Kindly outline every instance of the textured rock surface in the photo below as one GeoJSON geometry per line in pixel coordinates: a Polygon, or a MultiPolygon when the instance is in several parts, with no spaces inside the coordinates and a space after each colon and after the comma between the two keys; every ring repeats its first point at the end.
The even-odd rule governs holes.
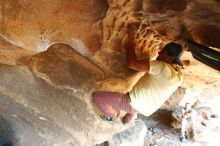
{"type": "Polygon", "coordinates": [[[152,27],[153,28],[158,31],[167,39],[174,40],[189,39],[193,39],[209,46],[220,48],[218,38],[220,30],[219,18],[220,20],[219,5],[219,1],[213,0],[208,1],[204,0],[183,0],[179,1],[169,0],[143,0],[143,9],[147,14],[151,18],[149,20],[152,27]]]}
{"type": "Polygon", "coordinates": [[[78,49],[83,52],[82,45],[86,46],[84,49],[88,47],[90,51],[91,50],[95,50],[99,48],[101,44],[101,30],[98,25],[98,21],[103,19],[105,17],[108,7],[107,1],[99,0],[94,0],[90,1],[84,0],[83,1],[79,0],[73,1],[69,0],[64,2],[59,0],[54,1],[52,0],[46,2],[42,0],[32,2],[34,1],[5,0],[1,0],[0,5],[1,5],[0,20],[0,34],[7,38],[11,42],[21,47],[39,51],[46,50],[48,46],[55,42],[64,42],[78,49]]]}
{"type": "Polygon", "coordinates": [[[122,132],[114,135],[111,140],[108,141],[109,145],[110,146],[143,146],[144,144],[144,139],[146,135],[147,129],[147,128],[142,120],[138,120],[135,122],[135,126],[131,127],[125,131],[122,132]]]}
{"type": "MultiPolygon", "coordinates": [[[[177,2],[176,0],[110,0],[106,1],[100,0],[78,0],[72,1],[50,0],[46,1],[42,0],[34,1],[28,0],[24,1],[18,0],[0,0],[0,7],[0,114],[12,133],[12,138],[17,145],[27,146],[44,145],[78,145],[88,146],[103,142],[108,139],[114,134],[127,128],[120,123],[116,124],[101,121],[94,111],[91,102],[91,93],[97,89],[126,92],[130,89],[140,74],[129,70],[126,65],[123,45],[127,36],[127,26],[131,23],[136,22],[144,24],[149,30],[145,39],[148,40],[148,44],[141,50],[136,50],[140,58],[143,52],[149,55],[145,58],[154,58],[165,42],[173,40],[183,43],[185,39],[193,39],[209,46],[220,48],[219,40],[220,28],[219,1],[213,0],[182,0],[177,2]],[[35,141],[28,141],[34,137],[35,141]]],[[[185,53],[183,58],[191,60],[191,65],[183,71],[185,78],[183,85],[171,98],[164,107],[169,110],[174,105],[188,101],[194,102],[200,100],[200,104],[215,97],[219,94],[220,77],[218,72],[204,65],[193,59],[189,53],[185,53]],[[172,99],[183,99],[182,101],[172,99]]]]}
{"type": "Polygon", "coordinates": [[[92,63],[80,55],[71,48],[69,46],[57,44],[52,46],[45,52],[32,57],[29,66],[19,66],[1,65],[0,70],[1,78],[0,82],[1,86],[0,88],[1,94],[1,111],[10,115],[17,123],[21,122],[30,129],[34,130],[35,135],[40,136],[45,141],[44,145],[50,145],[50,143],[57,144],[84,145],[93,145],[97,143],[100,143],[111,136],[115,131],[123,130],[126,126],[122,126],[122,122],[115,125],[107,122],[102,122],[96,115],[93,110],[91,103],[91,94],[97,86],[97,81],[103,79],[103,72],[92,63]]]}

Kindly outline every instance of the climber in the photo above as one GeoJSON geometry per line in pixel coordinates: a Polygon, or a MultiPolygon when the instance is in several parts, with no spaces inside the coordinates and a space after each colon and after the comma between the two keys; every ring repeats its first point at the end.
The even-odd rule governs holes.
{"type": "Polygon", "coordinates": [[[103,112],[102,118],[106,120],[111,120],[117,118],[119,109],[126,112],[126,114],[123,118],[123,123],[125,124],[130,122],[134,120],[137,116],[137,111],[146,116],[149,116],[162,106],[162,105],[166,100],[180,85],[182,81],[182,74],[179,67],[184,65],[180,62],[180,57],[183,51],[181,45],[173,42],[168,43],[159,53],[158,57],[154,61],[140,60],[137,59],[134,50],[136,43],[133,38],[134,34],[131,34],[135,31],[130,31],[130,34],[128,34],[128,40],[126,44],[125,44],[127,64],[129,68],[140,72],[144,72],[144,74],[137,82],[133,87],[131,91],[126,94],[116,92],[100,91],[95,91],[93,94],[93,101],[98,108],[103,112]]]}
{"type": "Polygon", "coordinates": [[[186,138],[186,134],[187,136],[187,137],[192,139],[193,141],[194,139],[194,122],[195,112],[191,106],[191,104],[187,102],[185,105],[185,107],[182,107],[181,110],[182,119],[181,120],[181,134],[180,141],[184,142],[186,138]]]}

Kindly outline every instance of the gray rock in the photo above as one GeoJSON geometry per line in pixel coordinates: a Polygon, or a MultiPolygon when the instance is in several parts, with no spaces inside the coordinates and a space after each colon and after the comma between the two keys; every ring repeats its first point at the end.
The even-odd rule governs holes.
{"type": "Polygon", "coordinates": [[[146,135],[147,129],[144,122],[141,120],[137,120],[134,126],[120,133],[114,135],[112,139],[110,140],[109,141],[109,146],[143,146],[144,142],[144,139],[146,135]]]}
{"type": "Polygon", "coordinates": [[[92,93],[97,87],[97,81],[102,79],[103,75],[102,71],[97,66],[80,55],[67,45],[58,44],[53,46],[46,51],[37,55],[31,59],[29,66],[19,66],[21,67],[0,64],[0,114],[9,124],[18,140],[17,146],[23,146],[50,145],[48,146],[59,145],[88,146],[104,142],[115,134],[126,129],[130,125],[123,125],[121,122],[116,124],[104,121],[103,122],[95,112],[91,101],[92,93]],[[35,140],[31,140],[27,136],[28,132],[35,140]]]}

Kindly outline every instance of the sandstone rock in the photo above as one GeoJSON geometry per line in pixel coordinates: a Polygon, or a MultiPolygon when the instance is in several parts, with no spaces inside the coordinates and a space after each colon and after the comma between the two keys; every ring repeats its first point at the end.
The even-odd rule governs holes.
{"type": "Polygon", "coordinates": [[[54,141],[48,141],[43,137],[39,135],[38,134],[33,128],[29,127],[19,120],[16,116],[17,115],[11,114],[12,115],[8,114],[5,110],[5,113],[1,114],[0,123],[1,123],[0,127],[1,131],[1,134],[6,134],[7,136],[13,144],[13,145],[17,146],[21,145],[22,146],[36,146],[36,144],[42,146],[54,145],[54,141]]]}
{"type": "Polygon", "coordinates": [[[46,2],[42,0],[34,2],[30,0],[25,2],[16,0],[1,0],[0,5],[0,34],[4,36],[11,42],[12,42],[18,46],[36,51],[41,51],[45,50],[54,43],[58,42],[62,42],[70,45],[83,54],[87,52],[84,50],[79,50],[84,46],[88,47],[90,51],[94,51],[101,48],[101,30],[97,24],[101,20],[105,17],[108,6],[108,2],[104,0],[80,1],[82,0],[73,1],[69,0],[64,2],[57,0],[56,1],[52,0],[46,2]]]}
{"type": "Polygon", "coordinates": [[[182,59],[189,59],[190,61],[190,65],[184,69],[183,70],[184,79],[183,82],[182,87],[186,87],[187,88],[185,100],[194,101],[191,103],[194,103],[198,98],[202,98],[203,97],[207,99],[211,99],[219,95],[219,84],[220,82],[219,71],[213,69],[199,62],[193,58],[190,52],[186,52],[183,55],[182,59]]]}
{"type": "MultiPolygon", "coordinates": [[[[152,36],[157,36],[156,40],[152,39],[148,46],[158,46],[157,42],[166,43],[170,41],[177,41],[185,45],[184,40],[189,39],[193,39],[209,46],[220,48],[219,41],[219,2],[215,0],[182,0],[177,2],[176,0],[120,0],[122,1],[110,0],[106,1],[100,0],[82,0],[68,1],[51,0],[45,1],[41,0],[35,1],[28,0],[24,1],[14,0],[0,0],[0,64],[0,114],[6,122],[11,126],[14,133],[21,145],[33,146],[37,144],[42,145],[94,145],[107,140],[115,133],[123,130],[128,127],[121,124],[115,124],[101,121],[95,112],[91,103],[91,95],[94,90],[100,90],[119,91],[125,93],[130,90],[141,74],[128,69],[125,60],[123,46],[127,36],[127,26],[132,23],[144,24],[150,31],[148,38],[141,37],[140,40],[144,39],[148,40],[152,36]],[[29,142],[28,133],[37,140],[29,142]]],[[[220,77],[218,72],[193,59],[189,52],[185,52],[183,59],[190,60],[190,66],[183,69],[184,79],[182,87],[174,93],[170,99],[164,106],[165,109],[171,109],[177,105],[189,101],[193,103],[199,100],[203,102],[214,99],[219,94],[220,77]]],[[[156,57],[157,53],[154,48],[144,50],[142,55],[152,59],[156,57]]]]}
{"type": "MultiPolygon", "coordinates": [[[[45,145],[60,145],[65,144],[81,146],[92,145],[102,142],[111,137],[116,132],[124,130],[127,126],[125,126],[121,123],[115,124],[102,121],[94,111],[91,102],[91,94],[97,87],[97,81],[103,79],[104,73],[95,64],[83,57],[67,45],[57,44],[48,49],[47,51],[32,57],[30,60],[30,67],[24,66],[25,65],[19,67],[0,64],[0,72],[1,76],[0,83],[0,98],[1,96],[0,104],[1,111],[12,119],[13,123],[23,124],[39,138],[43,141],[45,145]]],[[[31,140],[29,145],[36,145],[31,140]]],[[[15,133],[20,131],[14,131],[15,133]]],[[[21,140],[26,140],[22,138],[21,140]]]]}
{"type": "Polygon", "coordinates": [[[18,60],[26,56],[34,55],[36,52],[24,49],[16,46],[10,43],[6,40],[4,38],[0,37],[0,63],[10,65],[16,65],[18,64],[18,60]]]}
{"type": "Polygon", "coordinates": [[[202,43],[202,44],[206,44],[208,46],[212,46],[218,48],[220,48],[220,45],[218,37],[220,32],[220,16],[219,12],[217,12],[215,11],[217,6],[219,5],[219,2],[212,3],[215,2],[211,0],[210,3],[212,5],[208,5],[204,3],[199,3],[202,1],[193,1],[190,3],[189,4],[187,8],[184,12],[183,19],[185,26],[185,28],[193,39],[198,41],[202,43]]]}
{"type": "Polygon", "coordinates": [[[161,108],[162,109],[168,110],[172,110],[174,108],[178,107],[181,103],[181,101],[184,97],[186,91],[185,90],[187,89],[180,87],[166,100],[166,101],[161,108]]]}
{"type": "Polygon", "coordinates": [[[134,126],[120,133],[114,135],[111,140],[108,141],[109,145],[110,146],[143,146],[144,143],[144,139],[146,135],[147,129],[144,122],[141,120],[137,120],[134,126]]]}
{"type": "Polygon", "coordinates": [[[157,13],[164,13],[169,10],[173,10],[180,11],[186,10],[185,9],[187,5],[187,0],[182,0],[178,1],[172,0],[143,0],[143,10],[148,12],[157,13]]]}

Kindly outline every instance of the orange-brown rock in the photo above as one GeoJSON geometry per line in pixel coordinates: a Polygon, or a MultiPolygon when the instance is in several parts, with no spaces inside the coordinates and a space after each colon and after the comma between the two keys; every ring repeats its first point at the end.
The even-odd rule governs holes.
{"type": "Polygon", "coordinates": [[[1,0],[0,5],[1,6],[0,13],[0,34],[7,38],[11,42],[12,42],[18,46],[32,50],[38,51],[42,51],[47,49],[50,45],[56,42],[61,42],[66,43],[79,50],[78,51],[82,53],[86,53],[85,50],[80,50],[82,49],[89,48],[90,51],[95,51],[101,47],[101,41],[102,31],[100,27],[99,23],[106,15],[108,9],[108,5],[107,1],[98,0],[88,1],[85,0],[83,1],[80,0],[74,1],[69,0],[64,2],[57,0],[56,1],[52,0],[46,2],[42,0],[36,1],[27,1],[1,0]]]}
{"type": "MultiPolygon", "coordinates": [[[[115,124],[101,121],[93,109],[91,102],[91,95],[94,90],[100,90],[117,91],[125,93],[130,90],[139,77],[144,74],[128,69],[124,54],[124,48],[128,35],[128,29],[131,23],[146,27],[148,32],[137,37],[137,44],[136,55],[140,58],[154,59],[163,45],[170,41],[176,41],[185,46],[185,39],[192,39],[208,46],[220,48],[219,36],[220,32],[220,2],[215,0],[142,0],[73,0],[62,1],[58,0],[39,0],[35,1],[27,0],[0,0],[0,106],[0,115],[11,125],[18,142],[24,145],[32,146],[39,145],[92,145],[103,142],[117,132],[126,128],[121,123],[115,124]],[[29,132],[36,141],[30,142],[26,137],[29,132]]],[[[185,52],[183,58],[190,61],[190,65],[183,70],[184,80],[182,87],[173,94],[163,108],[170,109],[177,104],[181,104],[187,101],[194,103],[201,99],[203,101],[215,99],[219,95],[220,79],[219,72],[193,59],[189,52],[185,52]]]]}

